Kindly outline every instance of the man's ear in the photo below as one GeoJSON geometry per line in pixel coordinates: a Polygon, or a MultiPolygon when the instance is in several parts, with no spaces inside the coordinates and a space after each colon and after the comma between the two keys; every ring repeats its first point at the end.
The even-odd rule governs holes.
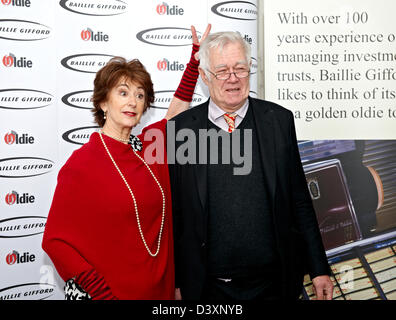
{"type": "Polygon", "coordinates": [[[198,69],[201,77],[204,82],[208,87],[209,85],[209,80],[204,70],[200,67],[198,69]]]}

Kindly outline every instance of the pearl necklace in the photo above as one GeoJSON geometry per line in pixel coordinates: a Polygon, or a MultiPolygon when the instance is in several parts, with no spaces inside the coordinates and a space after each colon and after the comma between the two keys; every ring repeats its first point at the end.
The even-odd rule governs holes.
{"type": "Polygon", "coordinates": [[[142,149],[142,144],[140,140],[137,136],[135,136],[132,134],[130,134],[129,139],[124,139],[116,137],[115,137],[104,132],[102,128],[100,131],[100,132],[112,138],[121,142],[129,144],[134,151],[141,151],[142,149]]]}
{"type": "Polygon", "coordinates": [[[112,138],[121,142],[128,143],[129,141],[129,139],[124,139],[116,137],[113,136],[107,133],[106,133],[102,130],[100,130],[101,133],[106,135],[112,138]]]}
{"type": "Polygon", "coordinates": [[[160,189],[162,197],[162,217],[161,224],[158,236],[158,240],[157,249],[155,253],[151,252],[146,242],[141,226],[138,210],[137,203],[134,195],[128,183],[115,161],[108,149],[106,144],[102,136],[102,132],[100,130],[99,135],[104,147],[111,160],[121,177],[129,191],[131,195],[134,205],[136,215],[137,223],[140,235],[141,238],[150,256],[155,257],[158,255],[160,249],[160,245],[163,229],[165,217],[165,195],[163,190],[158,180],[155,176],[151,169],[145,161],[141,156],[137,154],[135,150],[133,150],[134,154],[143,162],[160,189]]]}

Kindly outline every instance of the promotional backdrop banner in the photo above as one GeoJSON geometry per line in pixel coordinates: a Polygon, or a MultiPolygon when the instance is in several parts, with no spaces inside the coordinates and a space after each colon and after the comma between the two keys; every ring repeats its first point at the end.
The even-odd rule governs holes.
{"type": "MultiPolygon", "coordinates": [[[[63,299],[63,281],[58,275],[51,261],[41,248],[42,238],[59,170],[74,151],[82,146],[99,127],[93,122],[91,98],[95,73],[114,56],[140,60],[152,75],[156,99],[133,132],[137,134],[147,125],[163,118],[191,54],[191,24],[201,38],[208,22],[212,24],[212,31],[238,31],[252,47],[251,96],[273,101],[292,111],[294,115],[301,158],[323,241],[331,267],[335,299],[357,300],[370,299],[396,299],[396,90],[396,29],[392,14],[396,8],[393,0],[339,0],[325,1],[303,0],[199,1],[175,0],[170,2],[126,0],[0,0],[0,300],[32,299],[63,299]],[[258,81],[264,80],[264,92],[258,92],[258,81]],[[257,28],[264,25],[263,33],[257,28]]],[[[199,78],[191,106],[196,106],[208,99],[208,90],[199,78]]],[[[304,285],[303,299],[315,299],[311,281],[307,275],[304,285]]]]}
{"type": "MultiPolygon", "coordinates": [[[[335,285],[334,298],[342,300],[379,299],[396,299],[396,120],[395,116],[396,104],[396,41],[394,13],[395,2],[391,0],[353,0],[319,1],[307,0],[297,1],[287,0],[281,1],[265,0],[262,17],[264,21],[264,75],[265,99],[278,103],[293,112],[295,120],[301,158],[323,241],[332,270],[332,279],[335,285]]],[[[308,299],[315,299],[311,281],[307,276],[305,283],[304,297],[308,299]]]]}
{"type": "MultiPolygon", "coordinates": [[[[113,56],[122,56],[129,60],[136,57],[144,64],[152,77],[155,93],[155,101],[133,132],[138,133],[146,125],[163,118],[191,54],[191,25],[195,26],[200,38],[208,23],[212,23],[212,32],[233,30],[239,31],[252,47],[252,95],[257,96],[257,1],[216,1],[210,0],[197,2],[178,0],[167,1],[89,0],[39,0],[0,0],[0,244],[0,300],[19,299],[63,299],[63,282],[59,277],[52,263],[41,247],[42,237],[56,182],[57,173],[73,151],[81,147],[98,128],[93,121],[91,98],[95,73],[113,56]]],[[[208,92],[204,84],[199,80],[191,105],[197,105],[208,99],[208,92]]]]}

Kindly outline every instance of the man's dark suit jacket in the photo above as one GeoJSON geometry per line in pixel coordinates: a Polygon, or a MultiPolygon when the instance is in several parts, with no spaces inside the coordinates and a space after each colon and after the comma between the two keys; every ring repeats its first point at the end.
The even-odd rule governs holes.
{"type": "MultiPolygon", "coordinates": [[[[262,164],[264,169],[265,185],[269,193],[270,204],[273,217],[277,247],[280,258],[282,276],[279,280],[282,290],[282,294],[285,299],[295,299],[301,291],[304,273],[308,271],[312,278],[319,275],[330,274],[329,267],[307,185],[299,154],[296,137],[293,114],[286,109],[273,103],[249,97],[249,105],[252,109],[256,127],[262,164]]],[[[206,275],[206,245],[208,213],[207,206],[207,164],[187,164],[181,165],[176,162],[169,165],[172,191],[175,251],[176,287],[180,288],[183,300],[200,300],[206,275]]],[[[186,128],[192,129],[196,135],[198,151],[198,129],[207,129],[208,119],[208,101],[178,115],[170,121],[174,121],[176,133],[181,129],[186,128]]],[[[176,150],[184,142],[176,141],[176,150]]]]}

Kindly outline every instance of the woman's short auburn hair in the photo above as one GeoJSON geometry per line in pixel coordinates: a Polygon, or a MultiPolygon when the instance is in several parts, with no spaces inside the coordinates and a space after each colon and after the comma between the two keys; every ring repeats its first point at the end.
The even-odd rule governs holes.
{"type": "Polygon", "coordinates": [[[102,128],[105,122],[104,113],[100,106],[101,103],[106,101],[108,97],[108,93],[118,84],[121,79],[125,78],[138,84],[144,89],[145,95],[145,100],[144,113],[150,106],[150,104],[154,102],[154,92],[153,85],[150,74],[149,74],[144,66],[138,59],[134,59],[128,62],[124,57],[115,57],[110,59],[108,63],[97,72],[94,81],[94,87],[92,99],[93,107],[92,111],[94,115],[94,121],[102,128]]]}

